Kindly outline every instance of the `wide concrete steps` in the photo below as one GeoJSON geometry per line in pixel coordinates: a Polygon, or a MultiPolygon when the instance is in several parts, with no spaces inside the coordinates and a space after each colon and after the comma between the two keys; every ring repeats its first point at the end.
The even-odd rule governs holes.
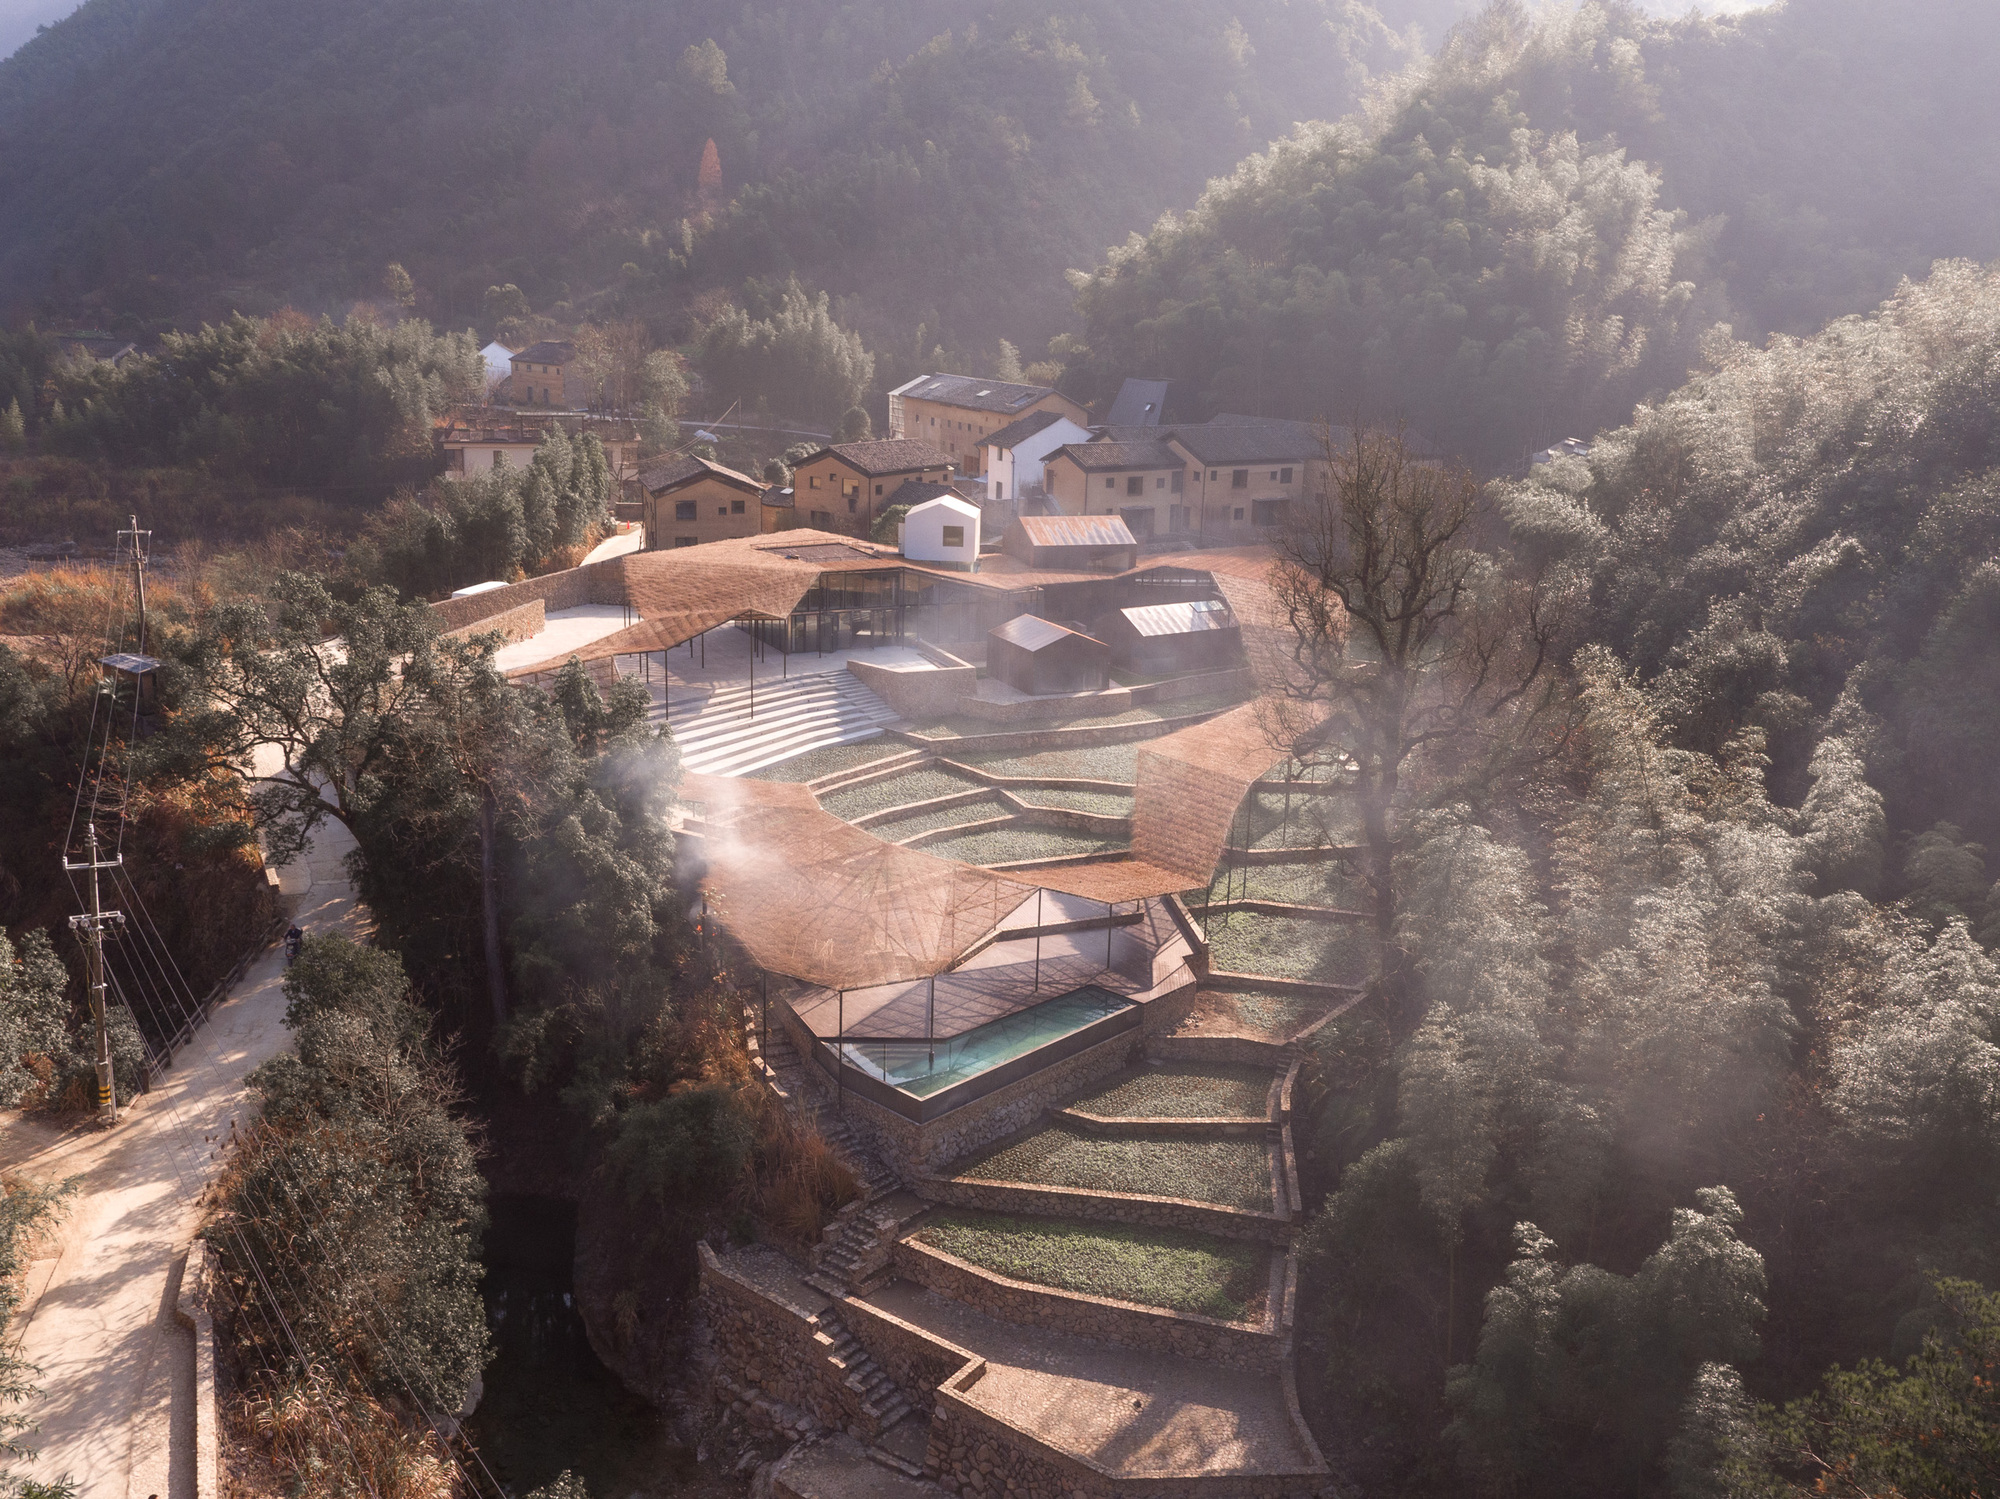
{"type": "Polygon", "coordinates": [[[742,775],[817,748],[874,738],[902,721],[895,710],[848,672],[823,672],[801,677],[725,689],[703,698],[673,703],[671,712],[656,705],[651,718],[668,723],[687,769],[717,775],[742,775]]]}

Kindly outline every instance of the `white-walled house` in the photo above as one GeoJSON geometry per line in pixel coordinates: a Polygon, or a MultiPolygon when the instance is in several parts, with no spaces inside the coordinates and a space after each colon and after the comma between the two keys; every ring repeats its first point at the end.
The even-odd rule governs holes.
{"type": "Polygon", "coordinates": [[[506,381],[511,375],[514,350],[495,340],[480,350],[484,368],[484,388],[489,398],[502,382],[506,381]]]}
{"type": "Polygon", "coordinates": [[[957,497],[943,496],[915,505],[904,517],[900,527],[901,551],[906,560],[956,566],[973,571],[980,551],[981,508],[957,497]]]}
{"type": "Polygon", "coordinates": [[[1031,413],[981,439],[988,500],[1007,502],[1019,500],[1022,488],[1041,485],[1046,456],[1067,444],[1090,441],[1090,431],[1059,412],[1039,411],[1031,413]]]}

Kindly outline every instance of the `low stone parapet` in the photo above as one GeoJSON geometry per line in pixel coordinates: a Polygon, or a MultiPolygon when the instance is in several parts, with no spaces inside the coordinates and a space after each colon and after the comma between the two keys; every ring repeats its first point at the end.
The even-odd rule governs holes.
{"type": "Polygon", "coordinates": [[[841,1299],[838,1311],[849,1330],[882,1370],[908,1395],[914,1405],[927,1415],[935,1408],[937,1388],[969,1365],[980,1362],[979,1355],[943,1340],[859,1298],[851,1296],[841,1299]]]}
{"type": "Polygon", "coordinates": [[[1001,1213],[1077,1218],[1188,1230],[1226,1238],[1271,1243],[1288,1243],[1294,1230],[1289,1215],[1164,1196],[1090,1190],[1033,1183],[976,1180],[962,1177],[931,1177],[919,1179],[912,1188],[925,1200],[1001,1213]]]}
{"type": "Polygon", "coordinates": [[[1260,1323],[1237,1323],[1047,1287],[1002,1276],[933,1247],[906,1238],[895,1245],[892,1261],[899,1274],[977,1311],[1014,1324],[1262,1372],[1276,1372],[1284,1352],[1271,1316],[1281,1309],[1271,1304],[1260,1323]]]}

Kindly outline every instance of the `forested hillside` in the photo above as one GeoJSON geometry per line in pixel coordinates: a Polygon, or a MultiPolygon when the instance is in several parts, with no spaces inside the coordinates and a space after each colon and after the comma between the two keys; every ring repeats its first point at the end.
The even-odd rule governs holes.
{"type": "MultiPolygon", "coordinates": [[[[1301,119],[1346,111],[1367,68],[1399,65],[1412,45],[1367,8],[1331,0],[1186,0],[1168,9],[1131,0],[881,0],[864,6],[797,0],[749,8],[713,0],[669,6],[590,0],[553,12],[441,0],[303,7],[259,0],[93,0],[0,67],[0,305],[141,326],[297,305],[315,313],[372,296],[389,261],[414,274],[419,312],[452,329],[479,320],[488,285],[518,284],[538,311],[645,316],[667,325],[696,291],[789,274],[844,301],[841,319],[879,345],[914,347],[919,322],[930,345],[990,349],[1001,336],[1036,350],[1068,315],[1063,276],[1301,119]]],[[[1414,0],[1391,13],[1438,33],[1459,7],[1451,0],[1414,0]]]]}
{"type": "MultiPolygon", "coordinates": [[[[2000,833],[2000,569],[2000,271],[1952,261],[1879,307],[1808,338],[1710,347],[1711,367],[1591,447],[1488,490],[1509,544],[1477,555],[1430,531],[1429,571],[1396,574],[1393,617],[1355,586],[1349,616],[1378,654],[1382,619],[1415,619],[1418,639],[1392,698],[1357,670],[1332,692],[1365,801],[1384,766],[1402,772],[1378,808],[1395,841],[1367,866],[1387,945],[1377,1010],[1360,1007],[1319,1050],[1329,1094],[1310,1156],[1328,1189],[1302,1267],[1303,1384],[1327,1442],[1350,1455],[1364,1491],[1404,1495],[1751,1496],[1984,1493],[1997,1428],[1992,1376],[2000,1279],[2000,889],[1986,860],[2000,833]],[[1399,759],[1350,725],[1394,722],[1417,747],[1399,759]]],[[[1440,512],[1405,505],[1383,549],[1359,547],[1371,495],[1340,469],[1341,548],[1316,552],[1309,526],[1281,540],[1290,599],[1410,557],[1440,512]]]]}
{"type": "Polygon", "coordinates": [[[1804,0],[1738,17],[1650,20],[1617,3],[1539,16],[1507,0],[1459,28],[1443,51],[1386,87],[1365,119],[1309,126],[1244,163],[1190,210],[1115,252],[1079,294],[1086,328],[1070,372],[1077,393],[1094,397],[1134,370],[1175,380],[1184,414],[1222,408],[1290,415],[1397,415],[1488,466],[1518,462],[1532,446],[1623,420],[1634,400],[1677,384],[1711,325],[1729,322],[1739,337],[1814,330],[1833,317],[1868,307],[1939,256],[2000,254],[1993,140],[2000,107],[1975,71],[2000,39],[2000,10],[1944,0],[1881,6],[1854,0],[1804,0]]]}

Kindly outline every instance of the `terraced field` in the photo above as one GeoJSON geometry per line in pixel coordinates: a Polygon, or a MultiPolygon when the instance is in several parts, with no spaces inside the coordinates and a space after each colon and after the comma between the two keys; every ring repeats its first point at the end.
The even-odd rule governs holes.
{"type": "Polygon", "coordinates": [[[1193,1118],[1237,1118],[1265,1116],[1272,1073],[1269,1069],[1217,1064],[1183,1064],[1144,1067],[1075,1100],[1069,1107],[1100,1117],[1193,1118]]]}
{"type": "Polygon", "coordinates": [[[971,1210],[943,1209],[913,1234],[914,1240],[1009,1278],[1067,1291],[1239,1322],[1261,1318],[1268,1291],[1269,1251],[1263,1246],[1170,1229],[1093,1223],[1064,1219],[1020,1218],[971,1210]]]}
{"type": "Polygon", "coordinates": [[[914,803],[980,788],[980,782],[933,766],[925,766],[860,786],[834,791],[820,798],[821,807],[849,821],[892,807],[914,803]]]}
{"type": "Polygon", "coordinates": [[[1209,917],[1207,927],[1212,966],[1215,970],[1334,984],[1360,985],[1368,980],[1376,954],[1372,927],[1362,922],[1331,922],[1238,912],[1209,917]]]}
{"type": "Polygon", "coordinates": [[[987,800],[962,804],[954,807],[933,810],[870,824],[867,831],[888,842],[899,842],[927,831],[979,822],[1007,814],[997,801],[987,800]]]}
{"type": "Polygon", "coordinates": [[[1007,777],[1097,780],[1129,785],[1135,784],[1139,742],[1116,745],[1068,748],[1027,753],[1005,752],[970,753],[952,756],[967,764],[975,765],[995,775],[1007,777]]]}
{"type": "MultiPolygon", "coordinates": [[[[1109,727],[1170,718],[1176,719],[1220,711],[1242,702],[1241,694],[1214,694],[1156,705],[1139,706],[1114,714],[1063,720],[1060,727],[1067,728],[1109,727]]],[[[946,740],[1007,731],[988,720],[969,717],[951,717],[920,725],[914,732],[927,739],[946,740]]]]}
{"type": "Polygon", "coordinates": [[[1337,1001],[1311,996],[1282,994],[1203,992],[1192,1009],[1170,1032],[1175,1036],[1191,1037],[1243,1035],[1276,1043],[1286,1042],[1327,1013],[1337,1001]]]}
{"type": "Polygon", "coordinates": [[[1285,864],[1218,870],[1210,889],[1208,900],[1247,899],[1358,910],[1372,909],[1372,895],[1362,879],[1350,872],[1343,861],[1330,859],[1315,863],[1285,864]]]}
{"type": "Polygon", "coordinates": [[[1125,794],[1079,790],[1010,788],[1023,802],[1036,806],[1078,811],[1116,817],[1130,817],[1133,813],[1133,796],[1125,794]]]}
{"type": "Polygon", "coordinates": [[[1180,1198],[1263,1212],[1273,1211],[1270,1158],[1263,1140],[1233,1138],[1101,1139],[1059,1124],[1051,1124],[976,1157],[958,1173],[969,1179],[1033,1183],[1092,1191],[1133,1193],[1180,1198]]]}
{"type": "Polygon", "coordinates": [[[1012,828],[992,830],[939,841],[925,846],[925,852],[964,863],[988,865],[1102,852],[1125,847],[1124,840],[1065,830],[1032,827],[1024,824],[1012,828]]]}
{"type": "Polygon", "coordinates": [[[747,778],[781,782],[806,782],[909,752],[911,746],[887,736],[855,743],[822,747],[760,769],[747,778]]]}

